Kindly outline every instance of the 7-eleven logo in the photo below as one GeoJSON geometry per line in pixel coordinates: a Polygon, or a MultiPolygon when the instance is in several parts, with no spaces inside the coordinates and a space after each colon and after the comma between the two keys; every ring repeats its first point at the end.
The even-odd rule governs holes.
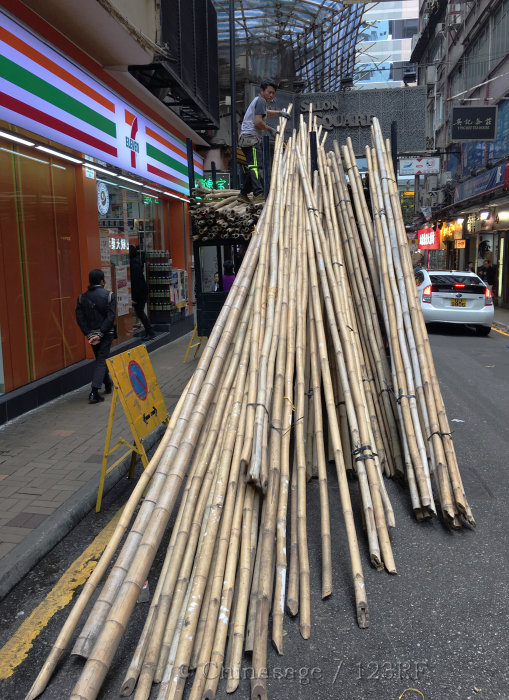
{"type": "Polygon", "coordinates": [[[130,136],[125,136],[126,147],[131,150],[131,166],[136,169],[136,156],[139,152],[139,143],[136,141],[136,137],[138,129],[138,120],[136,116],[125,110],[125,118],[126,124],[130,126],[131,128],[130,136]]]}

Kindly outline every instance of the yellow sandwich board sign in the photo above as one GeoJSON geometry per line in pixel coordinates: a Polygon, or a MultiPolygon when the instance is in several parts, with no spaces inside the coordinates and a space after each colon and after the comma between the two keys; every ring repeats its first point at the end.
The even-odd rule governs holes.
{"type": "Polygon", "coordinates": [[[100,480],[95,512],[100,512],[105,477],[131,453],[131,463],[129,477],[133,475],[136,455],[139,454],[144,468],[149,464],[142,440],[162,423],[168,421],[168,413],[145,346],[141,345],[108,359],[107,363],[114,387],[101,469],[100,480]],[[117,399],[121,402],[134,439],[133,445],[122,437],[112,448],[110,445],[117,399]],[[107,469],[108,457],[122,445],[129,448],[107,469]]]}

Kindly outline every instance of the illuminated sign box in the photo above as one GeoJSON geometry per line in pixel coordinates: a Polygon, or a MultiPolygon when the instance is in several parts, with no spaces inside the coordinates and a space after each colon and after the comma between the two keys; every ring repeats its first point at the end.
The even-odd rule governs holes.
{"type": "MultiPolygon", "coordinates": [[[[21,27],[0,11],[0,118],[24,129],[134,174],[156,182],[168,189],[185,195],[189,194],[187,150],[184,142],[145,117],[59,53],[21,27]]],[[[194,167],[201,174],[203,161],[202,157],[194,153],[194,167]]]]}
{"type": "Polygon", "coordinates": [[[439,249],[440,239],[440,235],[438,229],[434,229],[430,227],[430,228],[421,229],[417,231],[418,237],[418,249],[423,250],[439,249]]]}

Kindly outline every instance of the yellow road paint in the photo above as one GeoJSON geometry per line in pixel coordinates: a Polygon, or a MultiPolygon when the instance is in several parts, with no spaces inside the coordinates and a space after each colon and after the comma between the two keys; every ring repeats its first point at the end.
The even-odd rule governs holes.
{"type": "Polygon", "coordinates": [[[8,679],[25,658],[32,647],[34,641],[56,612],[67,606],[73,597],[75,590],[87,580],[96,566],[97,561],[107,545],[121,515],[121,508],[112,519],[87,548],[69,567],[46,597],[22,624],[16,632],[0,650],[0,679],[8,679]]]}
{"type": "Polygon", "coordinates": [[[509,333],[506,332],[494,327],[492,327],[492,331],[495,331],[499,333],[504,335],[509,336],[509,333]]]}

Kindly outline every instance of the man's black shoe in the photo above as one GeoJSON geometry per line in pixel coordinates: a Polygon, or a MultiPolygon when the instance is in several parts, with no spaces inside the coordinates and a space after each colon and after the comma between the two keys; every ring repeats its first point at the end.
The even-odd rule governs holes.
{"type": "Polygon", "coordinates": [[[155,338],[157,333],[153,332],[149,334],[147,334],[142,338],[145,340],[150,340],[155,338]]]}
{"type": "Polygon", "coordinates": [[[105,402],[103,397],[99,395],[99,393],[97,389],[93,389],[90,393],[88,398],[89,404],[93,404],[101,402],[105,402]]]}

